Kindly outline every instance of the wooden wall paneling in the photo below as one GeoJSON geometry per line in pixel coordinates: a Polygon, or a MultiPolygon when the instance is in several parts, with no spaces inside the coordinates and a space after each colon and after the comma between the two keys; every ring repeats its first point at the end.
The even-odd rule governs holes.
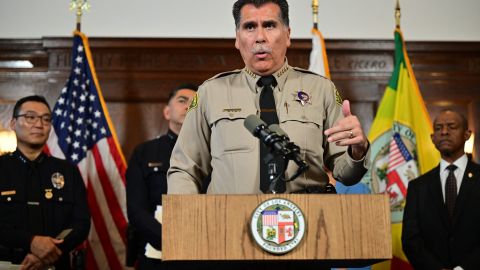
{"type": "MultiPolygon", "coordinates": [[[[122,147],[128,159],[135,145],[166,131],[167,125],[161,114],[170,89],[183,82],[200,83],[217,73],[243,67],[243,61],[235,48],[233,39],[107,38],[90,38],[90,44],[99,81],[122,147]]],[[[418,83],[432,119],[440,109],[453,105],[461,109],[471,108],[463,111],[467,114],[476,133],[480,127],[478,115],[480,95],[480,42],[408,42],[407,48],[418,83]]],[[[53,105],[70,72],[71,37],[46,37],[41,39],[21,40],[0,40],[0,99],[4,103],[12,103],[22,96],[33,93],[44,94],[53,105]],[[31,61],[33,68],[13,68],[14,61],[31,61]]],[[[351,100],[353,111],[357,114],[368,133],[377,108],[393,69],[393,40],[327,40],[326,45],[332,78],[343,98],[351,100]]],[[[307,69],[311,45],[310,39],[295,39],[287,54],[289,64],[307,69]]],[[[477,138],[474,150],[478,153],[480,144],[477,138]]],[[[0,117],[8,112],[1,110],[0,117]]]]}
{"type": "MultiPolygon", "coordinates": [[[[225,46],[232,41],[216,40],[151,39],[100,39],[90,39],[92,54],[101,88],[117,132],[119,140],[127,159],[137,144],[147,139],[151,139],[165,132],[168,128],[162,113],[170,90],[180,84],[187,82],[199,84],[210,77],[233,66],[241,67],[241,58],[236,54],[233,46],[225,46]]],[[[70,67],[70,50],[71,42],[62,38],[47,38],[45,43],[50,55],[50,69],[54,72],[51,77],[56,77],[56,81],[67,77],[70,67]]]]}
{"type": "MultiPolygon", "coordinates": [[[[480,139],[480,125],[478,119],[480,117],[480,101],[476,101],[471,103],[469,107],[469,116],[470,128],[472,129],[474,136],[475,142],[474,140],[475,146],[473,152],[473,157],[477,160],[479,160],[480,154],[480,147],[478,147],[480,139]],[[474,121],[474,119],[477,119],[477,121],[474,121]]],[[[480,88],[476,90],[480,92],[480,88]]]]}

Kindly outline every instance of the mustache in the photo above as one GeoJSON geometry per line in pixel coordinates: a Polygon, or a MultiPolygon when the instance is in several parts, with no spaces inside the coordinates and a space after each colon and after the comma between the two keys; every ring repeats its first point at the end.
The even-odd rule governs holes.
{"type": "Polygon", "coordinates": [[[251,54],[264,53],[271,53],[273,49],[268,46],[263,44],[257,44],[256,46],[252,48],[251,52],[253,53],[251,54]]]}

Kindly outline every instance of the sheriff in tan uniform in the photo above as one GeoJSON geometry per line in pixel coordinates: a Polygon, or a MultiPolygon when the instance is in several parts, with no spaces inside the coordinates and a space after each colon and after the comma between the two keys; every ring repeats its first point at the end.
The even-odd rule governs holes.
{"type": "MultiPolygon", "coordinates": [[[[256,84],[260,77],[245,68],[243,69],[221,74],[207,81],[200,87],[196,100],[187,116],[177,143],[173,151],[168,179],[169,193],[198,193],[204,183],[202,181],[207,175],[212,174],[211,182],[208,188],[208,194],[251,194],[262,193],[259,189],[259,168],[260,164],[258,139],[251,135],[244,125],[245,118],[252,114],[259,114],[259,96],[262,89],[256,84]]],[[[323,131],[342,118],[342,109],[337,90],[331,81],[323,77],[298,68],[294,68],[285,63],[282,69],[273,74],[277,81],[274,93],[280,126],[301,149],[301,155],[310,166],[309,170],[294,181],[287,183],[287,193],[303,191],[308,187],[325,185],[328,181],[328,177],[322,168],[324,163],[328,167],[333,169],[334,177],[348,185],[357,182],[366,171],[365,158],[355,162],[348,154],[346,147],[328,143],[323,135],[323,131]],[[300,92],[308,95],[307,99],[298,97],[300,92]]],[[[287,177],[296,172],[296,166],[291,162],[286,172],[287,177]]]]}
{"type": "MultiPolygon", "coordinates": [[[[236,45],[245,63],[245,69],[220,74],[204,83],[200,88],[187,116],[172,154],[168,174],[168,194],[187,193],[198,193],[205,184],[201,180],[211,173],[211,182],[206,193],[215,194],[260,194],[260,149],[258,139],[251,135],[244,125],[245,118],[252,114],[259,114],[259,101],[262,88],[257,83],[262,76],[274,75],[275,81],[273,92],[280,127],[288,134],[291,140],[301,148],[301,155],[310,166],[309,170],[294,181],[287,183],[287,193],[304,191],[312,187],[326,185],[328,179],[323,167],[325,165],[332,170],[335,178],[347,185],[357,183],[367,170],[368,150],[368,143],[357,117],[351,115],[348,100],[341,104],[341,100],[334,85],[330,80],[310,72],[289,66],[286,60],[286,51],[290,44],[290,33],[288,13],[288,4],[284,1],[259,1],[237,0],[232,8],[236,26],[236,45]]],[[[290,177],[297,169],[293,163],[287,168],[286,177],[290,177]]]]}

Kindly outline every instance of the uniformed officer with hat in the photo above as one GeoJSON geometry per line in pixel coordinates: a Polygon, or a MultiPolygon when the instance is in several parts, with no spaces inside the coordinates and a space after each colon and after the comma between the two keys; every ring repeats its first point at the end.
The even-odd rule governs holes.
{"type": "Polygon", "coordinates": [[[50,133],[52,116],[50,107],[43,96],[29,96],[21,99],[15,104],[10,126],[17,136],[17,149],[13,152],[0,157],[0,261],[9,261],[15,264],[22,264],[23,269],[45,269],[49,268],[64,269],[71,269],[69,252],[83,242],[87,237],[90,227],[90,216],[87,203],[85,187],[78,169],[66,161],[52,157],[42,152],[50,133]]]}
{"type": "MultiPolygon", "coordinates": [[[[262,187],[261,143],[244,127],[244,121],[247,116],[254,114],[266,119],[275,119],[269,123],[277,123],[300,148],[300,154],[310,166],[309,170],[302,174],[294,181],[286,183],[280,192],[293,193],[305,193],[322,191],[328,182],[328,176],[323,169],[324,165],[333,172],[334,178],[347,185],[356,184],[368,169],[369,144],[357,117],[351,114],[349,101],[342,101],[334,85],[329,79],[305,70],[290,66],[286,58],[286,52],[290,44],[290,32],[288,12],[288,4],[286,0],[237,0],[232,8],[236,27],[236,39],[235,46],[240,52],[245,64],[245,68],[220,74],[208,80],[201,85],[187,116],[172,154],[168,176],[169,194],[198,193],[205,185],[203,179],[211,173],[211,180],[207,193],[214,194],[255,194],[266,192],[262,187]],[[267,103],[274,103],[269,109],[267,103]]],[[[284,174],[287,179],[296,172],[296,166],[291,161],[284,174]]]]}

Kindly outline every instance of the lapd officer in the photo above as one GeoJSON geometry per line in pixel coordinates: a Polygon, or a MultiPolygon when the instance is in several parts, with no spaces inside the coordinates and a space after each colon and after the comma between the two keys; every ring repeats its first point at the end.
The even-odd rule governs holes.
{"type": "MultiPolygon", "coordinates": [[[[232,8],[236,26],[236,39],[235,46],[240,52],[245,64],[245,68],[221,74],[205,82],[201,85],[188,114],[172,154],[171,165],[168,175],[169,193],[198,193],[205,185],[203,178],[211,173],[211,180],[207,193],[220,194],[256,194],[264,192],[260,187],[260,148],[258,139],[252,136],[244,126],[245,117],[254,114],[260,115],[273,112],[278,118],[279,125],[301,149],[301,155],[310,166],[309,170],[301,175],[294,181],[287,183],[284,192],[290,193],[301,192],[314,192],[328,183],[328,176],[322,168],[325,164],[333,173],[334,178],[347,185],[352,185],[359,181],[367,170],[369,144],[357,117],[351,114],[349,101],[343,102],[332,82],[328,79],[308,71],[290,66],[285,57],[287,49],[290,45],[290,31],[288,13],[288,3],[284,0],[237,0],[232,8]],[[261,108],[262,93],[269,88],[273,90],[274,105],[267,110],[261,108]]],[[[287,166],[286,177],[292,176],[296,171],[296,166],[292,163],[287,166]]]]}
{"type": "MultiPolygon", "coordinates": [[[[131,240],[137,238],[138,246],[138,269],[156,269],[163,268],[159,259],[153,259],[145,257],[145,247],[147,243],[157,250],[161,250],[161,224],[153,217],[158,206],[162,204],[161,198],[163,194],[167,194],[167,185],[166,174],[170,164],[169,160],[174,146],[186,115],[188,107],[193,98],[198,87],[191,84],[184,84],[174,89],[170,94],[167,105],[163,111],[165,119],[169,121],[168,126],[169,128],[168,133],[160,137],[143,143],[137,146],[129,162],[126,174],[127,188],[127,209],[130,225],[135,230],[134,237],[130,237],[131,240]]],[[[130,242],[128,248],[134,248],[130,242]]]]}
{"type": "Polygon", "coordinates": [[[4,257],[0,259],[22,264],[22,269],[44,269],[53,265],[58,269],[70,269],[69,252],[85,240],[90,228],[90,216],[87,204],[85,187],[78,169],[66,161],[52,157],[42,152],[51,130],[51,109],[43,96],[29,96],[18,100],[14,107],[13,114],[10,124],[11,129],[15,132],[17,139],[17,148],[15,152],[0,157],[0,248],[4,257]]]}

